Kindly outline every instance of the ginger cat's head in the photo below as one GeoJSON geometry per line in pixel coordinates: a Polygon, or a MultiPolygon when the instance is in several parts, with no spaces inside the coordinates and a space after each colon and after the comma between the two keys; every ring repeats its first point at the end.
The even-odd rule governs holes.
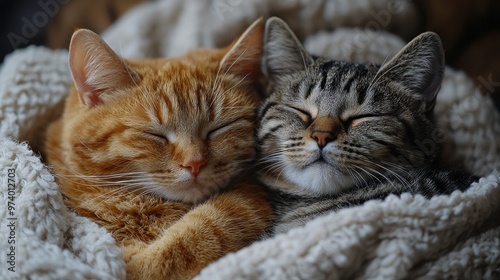
{"type": "Polygon", "coordinates": [[[259,97],[255,85],[258,80],[262,45],[262,21],[258,20],[232,45],[223,49],[197,49],[177,58],[126,60],[114,53],[99,36],[88,30],[78,30],[73,34],[69,54],[69,64],[75,87],[68,97],[63,117],[58,147],[51,147],[49,134],[49,153],[57,153],[65,173],[85,179],[93,185],[130,187],[165,198],[187,202],[196,202],[226,186],[232,178],[242,171],[254,157],[254,113],[259,97]]]}

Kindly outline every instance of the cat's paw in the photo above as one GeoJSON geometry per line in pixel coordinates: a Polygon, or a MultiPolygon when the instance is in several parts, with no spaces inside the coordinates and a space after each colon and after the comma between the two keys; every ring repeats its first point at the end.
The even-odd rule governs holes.
{"type": "Polygon", "coordinates": [[[141,244],[134,244],[132,245],[127,245],[122,247],[122,257],[126,264],[127,263],[128,264],[135,255],[136,257],[136,255],[144,250],[145,246],[141,244]]]}
{"type": "Polygon", "coordinates": [[[139,256],[138,256],[137,252],[133,252],[126,250],[129,252],[124,252],[124,258],[126,265],[126,271],[127,279],[140,279],[144,278],[145,273],[144,275],[143,271],[145,267],[143,261],[144,259],[139,256]]]}

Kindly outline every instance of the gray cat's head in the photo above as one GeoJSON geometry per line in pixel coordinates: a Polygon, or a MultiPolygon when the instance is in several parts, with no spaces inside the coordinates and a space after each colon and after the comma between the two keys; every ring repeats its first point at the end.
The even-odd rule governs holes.
{"type": "Polygon", "coordinates": [[[270,96],[260,108],[257,136],[261,163],[265,166],[261,173],[263,180],[285,191],[298,194],[333,194],[348,188],[365,184],[368,180],[383,180],[388,177],[397,178],[409,171],[431,164],[438,152],[438,143],[430,143],[435,128],[432,111],[444,72],[444,56],[439,36],[430,32],[422,34],[409,43],[391,60],[382,66],[357,64],[310,57],[293,33],[283,21],[277,18],[271,18],[266,22],[262,68],[263,72],[270,82],[272,88],[270,96]]]}

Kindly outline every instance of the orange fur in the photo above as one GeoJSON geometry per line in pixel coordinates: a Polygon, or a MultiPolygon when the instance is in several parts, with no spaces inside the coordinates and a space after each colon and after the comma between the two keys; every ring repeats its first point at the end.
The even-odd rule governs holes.
{"type": "Polygon", "coordinates": [[[123,249],[129,279],[184,279],[193,277],[205,266],[229,252],[237,250],[255,240],[270,224],[272,216],[265,190],[252,180],[240,174],[255,156],[253,135],[255,107],[259,101],[259,94],[256,88],[262,44],[262,24],[260,20],[255,23],[231,46],[224,49],[201,49],[192,51],[181,57],[165,59],[124,60],[118,56],[95,34],[86,30],[75,31],[70,48],[70,65],[75,85],[67,99],[63,116],[48,128],[45,152],[47,162],[53,166],[67,205],[80,214],[90,218],[110,231],[123,249]]]}

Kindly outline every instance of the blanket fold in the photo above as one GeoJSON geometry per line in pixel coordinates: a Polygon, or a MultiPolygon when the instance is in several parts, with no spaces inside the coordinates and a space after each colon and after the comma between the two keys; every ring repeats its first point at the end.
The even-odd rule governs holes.
{"type": "MultiPolygon", "coordinates": [[[[382,201],[371,201],[361,206],[342,210],[316,219],[301,227],[227,255],[204,269],[196,279],[483,279],[500,278],[500,174],[500,119],[500,115],[488,98],[482,95],[467,76],[459,71],[447,68],[435,109],[439,126],[431,143],[443,143],[447,160],[458,163],[482,178],[468,190],[430,199],[404,194],[400,197],[391,196],[382,201]]],[[[0,279],[125,279],[125,271],[120,249],[109,233],[92,222],[69,211],[65,206],[50,169],[40,158],[44,127],[61,114],[61,103],[67,94],[71,80],[67,64],[67,51],[54,51],[39,47],[30,47],[10,54],[0,68],[0,252],[0,279]]],[[[412,1],[400,0],[339,0],[304,1],[224,0],[202,1],[165,0],[148,2],[130,11],[102,35],[118,54],[129,57],[174,56],[196,47],[220,47],[229,43],[255,19],[260,16],[278,15],[288,22],[311,53],[343,60],[362,62],[382,63],[397,53],[416,28],[416,8],[412,1]]]]}

